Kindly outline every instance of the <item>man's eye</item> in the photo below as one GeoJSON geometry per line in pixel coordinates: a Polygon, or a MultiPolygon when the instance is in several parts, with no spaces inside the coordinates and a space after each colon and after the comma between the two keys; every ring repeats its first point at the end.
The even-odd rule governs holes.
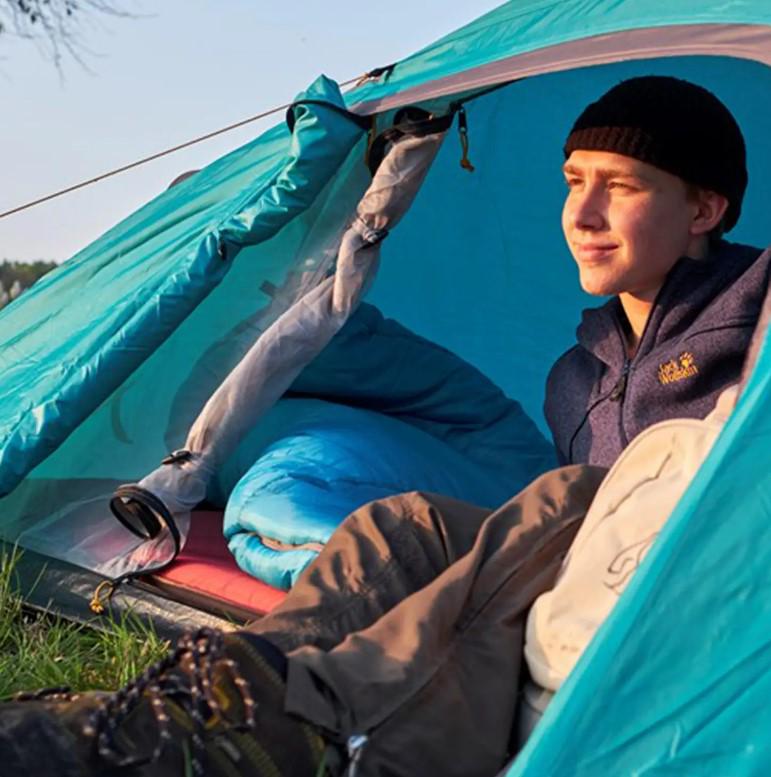
{"type": "Polygon", "coordinates": [[[631,184],[627,182],[621,181],[609,181],[608,188],[612,189],[616,189],[624,191],[635,191],[636,187],[631,184]]]}
{"type": "Polygon", "coordinates": [[[567,177],[565,180],[566,186],[570,189],[575,188],[582,183],[582,179],[574,177],[567,177]]]}

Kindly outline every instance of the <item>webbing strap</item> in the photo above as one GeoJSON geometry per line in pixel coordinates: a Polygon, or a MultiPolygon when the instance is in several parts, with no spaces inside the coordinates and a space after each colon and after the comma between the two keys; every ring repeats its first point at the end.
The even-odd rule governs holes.
{"type": "Polygon", "coordinates": [[[447,131],[453,123],[455,111],[442,116],[435,117],[423,109],[412,107],[402,109],[396,114],[394,125],[380,133],[370,144],[367,162],[370,172],[374,175],[385,155],[388,145],[405,136],[422,137],[447,131]]]}

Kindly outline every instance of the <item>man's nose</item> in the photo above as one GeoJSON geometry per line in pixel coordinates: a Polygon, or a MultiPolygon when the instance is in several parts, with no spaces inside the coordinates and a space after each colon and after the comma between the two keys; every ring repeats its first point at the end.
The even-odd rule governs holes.
{"type": "Polygon", "coordinates": [[[601,187],[594,185],[589,185],[579,192],[574,192],[571,205],[574,226],[580,229],[591,230],[600,230],[606,225],[606,205],[604,193],[601,187]]]}

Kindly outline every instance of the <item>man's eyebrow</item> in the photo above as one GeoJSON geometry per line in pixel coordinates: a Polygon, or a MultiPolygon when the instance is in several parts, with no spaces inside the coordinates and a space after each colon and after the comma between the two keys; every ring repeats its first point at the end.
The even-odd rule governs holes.
{"type": "Polygon", "coordinates": [[[598,170],[598,173],[603,177],[607,179],[616,178],[632,178],[638,180],[646,180],[644,175],[626,170],[610,168],[606,168],[598,170]]]}
{"type": "MultiPolygon", "coordinates": [[[[626,170],[611,168],[596,168],[596,172],[603,178],[607,179],[618,178],[631,178],[642,181],[647,180],[644,175],[626,170]]],[[[579,176],[584,175],[584,171],[580,168],[566,163],[562,168],[563,173],[567,175],[575,175],[579,176]]]]}

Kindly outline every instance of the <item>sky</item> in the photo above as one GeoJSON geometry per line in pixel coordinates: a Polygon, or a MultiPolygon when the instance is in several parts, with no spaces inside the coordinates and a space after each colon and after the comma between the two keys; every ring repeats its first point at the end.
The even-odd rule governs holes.
{"type": "MultiPolygon", "coordinates": [[[[35,43],[5,34],[0,39],[0,213],[54,191],[287,102],[322,72],[340,82],[400,59],[500,4],[501,0],[391,0],[387,3],[363,3],[359,0],[161,0],[114,0],[115,5],[133,13],[132,18],[82,17],[79,38],[84,67],[66,56],[59,69],[35,43]]],[[[179,172],[200,167],[244,143],[281,119],[280,114],[23,212],[0,219],[0,259],[64,261],[167,186],[179,172]]]]}

